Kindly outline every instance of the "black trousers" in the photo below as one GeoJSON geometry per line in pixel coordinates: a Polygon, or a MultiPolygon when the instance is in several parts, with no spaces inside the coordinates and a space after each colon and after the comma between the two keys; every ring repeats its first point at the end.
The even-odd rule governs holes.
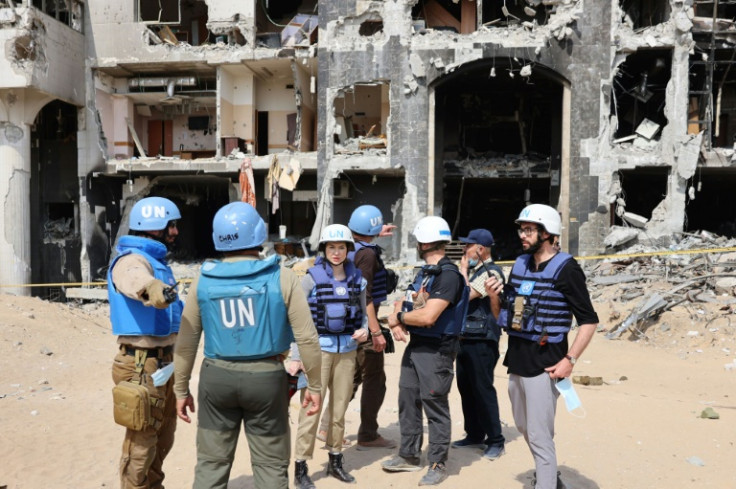
{"type": "Polygon", "coordinates": [[[443,462],[447,460],[451,434],[451,422],[448,395],[452,385],[455,353],[451,351],[441,352],[438,346],[423,344],[412,337],[404,352],[402,359],[399,384],[399,418],[401,437],[399,455],[403,457],[419,457],[422,451],[423,435],[423,412],[428,419],[428,450],[427,459],[429,463],[443,462]]]}
{"type": "Polygon", "coordinates": [[[499,358],[499,347],[497,341],[489,340],[462,340],[456,364],[457,385],[461,397],[464,420],[464,428],[468,438],[491,445],[503,445],[505,441],[501,427],[497,394],[494,384],[494,369],[499,358]]]}

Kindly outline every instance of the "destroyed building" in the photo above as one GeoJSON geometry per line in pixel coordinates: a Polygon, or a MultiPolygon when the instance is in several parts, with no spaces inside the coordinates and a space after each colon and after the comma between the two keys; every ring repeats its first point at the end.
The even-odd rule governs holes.
{"type": "Polygon", "coordinates": [[[0,0],[0,173],[0,283],[6,293],[63,295],[63,284],[103,280],[117,236],[127,232],[126,217],[133,202],[148,195],[168,196],[183,209],[177,258],[195,261],[212,255],[211,218],[222,204],[241,197],[247,158],[251,163],[256,206],[268,223],[271,247],[286,255],[302,255],[327,222],[345,222],[356,205],[376,204],[399,231],[381,242],[391,259],[414,261],[413,225],[425,214],[441,215],[450,223],[455,239],[475,227],[489,227],[497,238],[496,258],[512,258],[518,251],[513,220],[527,202],[548,203],[560,210],[563,220],[562,248],[574,254],[595,254],[637,237],[653,239],[684,231],[704,229],[729,236],[736,236],[736,200],[731,196],[736,132],[736,3],[725,0],[389,0],[146,0],[95,2],[79,0],[0,0]],[[23,284],[47,284],[29,290],[23,284]]]}

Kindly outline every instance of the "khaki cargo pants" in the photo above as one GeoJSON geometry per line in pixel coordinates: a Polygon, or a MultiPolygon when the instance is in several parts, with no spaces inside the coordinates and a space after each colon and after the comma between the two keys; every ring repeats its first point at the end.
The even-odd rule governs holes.
{"type": "MultiPolygon", "coordinates": [[[[126,430],[120,463],[121,489],[161,489],[163,480],[165,476],[162,469],[163,461],[169,452],[173,444],[176,425],[176,401],[173,392],[173,375],[164,386],[155,387],[150,375],[159,368],[159,361],[163,364],[173,361],[170,353],[159,358],[149,357],[145,361],[143,385],[147,386],[150,398],[158,404],[151,407],[151,414],[157,423],[141,431],[126,430]]],[[[120,351],[114,360],[112,371],[113,381],[117,384],[123,381],[138,381],[138,376],[135,367],[135,357],[120,351]]]]}

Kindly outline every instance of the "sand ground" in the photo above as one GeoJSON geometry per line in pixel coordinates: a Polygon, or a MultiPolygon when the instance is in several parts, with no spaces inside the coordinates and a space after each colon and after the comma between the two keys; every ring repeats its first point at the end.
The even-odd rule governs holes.
{"type": "MultiPolygon", "coordinates": [[[[605,383],[599,386],[576,386],[586,412],[582,419],[567,413],[561,400],[558,407],[556,440],[560,470],[569,488],[699,488],[727,489],[736,487],[736,371],[734,338],[736,330],[728,314],[706,323],[698,318],[698,309],[678,308],[669,312],[637,342],[628,338],[612,341],[599,332],[575,369],[574,374],[601,377],[605,383]],[[721,419],[701,419],[700,414],[707,406],[715,409],[721,419]]],[[[116,349],[105,307],[95,304],[74,306],[0,294],[0,488],[15,489],[68,488],[87,489],[118,488],[117,471],[123,429],[112,422],[111,365],[116,349]]],[[[504,488],[529,488],[533,469],[531,454],[513,424],[506,390],[508,377],[500,364],[495,371],[506,440],[506,454],[494,463],[483,459],[479,450],[451,449],[448,465],[450,476],[440,487],[453,488],[489,487],[504,488]]],[[[381,471],[380,462],[395,452],[390,450],[357,451],[354,446],[345,450],[346,466],[357,479],[357,488],[415,487],[424,472],[392,474],[381,471]]],[[[195,426],[179,422],[175,446],[164,464],[168,489],[191,487],[195,462],[195,426]]],[[[384,436],[399,440],[397,405],[398,368],[403,345],[399,345],[397,354],[387,355],[388,394],[379,418],[384,436]]],[[[247,445],[241,437],[229,488],[253,488],[247,445]]],[[[345,487],[343,483],[323,475],[327,460],[327,450],[317,450],[309,466],[318,489],[345,487]]],[[[615,288],[595,299],[603,328],[612,327],[607,318],[627,313],[613,299],[615,288]]],[[[463,437],[462,411],[456,387],[451,393],[454,440],[463,437]]],[[[354,400],[347,411],[346,432],[354,443],[359,421],[358,403],[354,400]]],[[[297,406],[292,402],[292,418],[296,420],[297,406]]],[[[292,421],[292,437],[297,427],[292,421]]]]}

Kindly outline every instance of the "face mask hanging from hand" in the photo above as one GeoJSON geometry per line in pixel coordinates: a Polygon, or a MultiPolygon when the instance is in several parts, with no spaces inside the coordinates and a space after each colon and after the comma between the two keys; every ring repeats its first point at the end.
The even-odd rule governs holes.
{"type": "Polygon", "coordinates": [[[558,380],[555,384],[555,387],[563,398],[564,399],[567,411],[578,417],[585,417],[586,414],[580,399],[577,394],[569,377],[558,380]]]}

